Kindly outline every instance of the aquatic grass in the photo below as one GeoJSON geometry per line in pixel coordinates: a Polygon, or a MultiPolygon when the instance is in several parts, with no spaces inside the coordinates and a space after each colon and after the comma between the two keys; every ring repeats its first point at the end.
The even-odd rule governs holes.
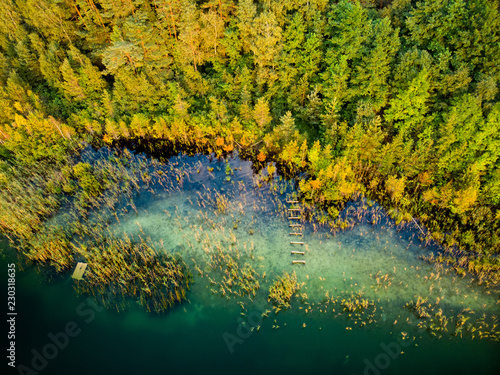
{"type": "Polygon", "coordinates": [[[31,261],[53,267],[56,272],[61,272],[67,270],[73,266],[74,255],[69,238],[61,227],[57,227],[46,225],[43,231],[37,233],[20,245],[23,250],[23,254],[31,261]]]}
{"type": "Polygon", "coordinates": [[[269,295],[268,300],[272,303],[276,313],[278,313],[280,310],[290,308],[290,301],[293,295],[300,289],[301,285],[297,281],[297,276],[295,272],[291,273],[285,272],[280,276],[279,275],[269,289],[269,295]]]}
{"type": "Polygon", "coordinates": [[[163,248],[160,252],[150,242],[140,238],[136,239],[126,236],[119,238],[107,236],[102,238],[98,238],[92,243],[87,243],[78,247],[78,253],[85,258],[88,265],[84,279],[77,281],[76,287],[79,292],[92,295],[109,307],[122,310],[134,300],[141,304],[148,312],[162,313],[186,299],[192,277],[185,264],[179,256],[167,254],[163,248]]]}

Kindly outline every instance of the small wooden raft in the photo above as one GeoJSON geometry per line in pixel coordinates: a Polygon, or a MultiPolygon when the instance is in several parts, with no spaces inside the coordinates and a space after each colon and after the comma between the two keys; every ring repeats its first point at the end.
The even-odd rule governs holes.
{"type": "Polygon", "coordinates": [[[303,245],[304,243],[303,242],[299,242],[291,241],[290,244],[298,244],[303,245]]]}
{"type": "Polygon", "coordinates": [[[86,269],[87,265],[87,263],[84,263],[80,262],[78,263],[77,264],[75,270],[72,276],[71,277],[77,280],[81,280],[86,269]]]}
{"type": "Polygon", "coordinates": [[[304,260],[294,260],[293,259],[292,264],[306,264],[306,261],[304,260]]]}
{"type": "Polygon", "coordinates": [[[291,254],[298,254],[305,255],[305,252],[301,251],[291,251],[291,254]]]}

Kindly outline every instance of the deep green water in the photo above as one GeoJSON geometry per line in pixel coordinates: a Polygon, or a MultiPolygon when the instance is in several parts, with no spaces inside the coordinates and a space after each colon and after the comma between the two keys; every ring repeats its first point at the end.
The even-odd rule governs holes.
{"type": "MultiPolygon", "coordinates": [[[[306,266],[291,266],[289,228],[284,203],[289,188],[279,195],[280,186],[273,194],[265,183],[260,188],[249,163],[236,159],[230,160],[233,173],[227,182],[224,162],[211,162],[204,156],[171,159],[171,163],[189,174],[181,185],[171,183],[171,190],[155,185],[153,191],[144,192],[134,200],[137,212],[128,208],[110,228],[114,233],[143,234],[155,242],[162,241],[166,250],[181,253],[191,268],[195,261],[205,273],[202,278],[194,270],[195,280],[188,301],[165,315],[150,315],[136,305],[122,313],[104,310],[86,297],[76,295],[70,275],[49,283],[43,273],[31,268],[17,272],[16,365],[42,365],[41,374],[167,374],[175,373],[240,374],[301,374],[306,373],[339,374],[494,374],[500,373],[500,343],[491,341],[445,335],[438,340],[417,327],[418,320],[403,305],[419,295],[433,303],[440,298],[439,307],[450,317],[468,307],[478,316],[498,315],[498,297],[451,273],[443,273],[438,279],[426,280],[435,269],[417,257],[431,250],[419,243],[415,230],[410,228],[400,231],[384,216],[378,225],[361,222],[352,229],[335,235],[307,223],[304,233],[305,251],[306,266]],[[224,248],[233,248],[260,273],[261,288],[254,299],[229,299],[213,292],[207,277],[217,278],[217,273],[205,264],[211,248],[218,244],[224,248]],[[304,282],[301,293],[307,293],[307,305],[293,299],[291,309],[263,319],[262,313],[271,308],[266,300],[269,283],[284,270],[296,271],[299,281],[304,282]],[[327,290],[330,295],[344,296],[360,290],[366,298],[376,302],[375,322],[362,326],[320,304],[327,290]],[[52,355],[49,335],[63,332],[69,321],[78,325],[79,334],[68,339],[67,345],[45,363],[33,363],[34,352],[52,355]],[[216,190],[229,198],[228,212],[218,215],[211,205],[199,206],[196,200],[212,196],[216,190]],[[389,283],[377,285],[376,273],[389,275],[389,283]],[[209,174],[206,167],[215,167],[209,174]],[[237,304],[244,301],[244,310],[237,304]],[[313,311],[304,312],[309,305],[313,311]]],[[[0,268],[3,286],[7,284],[7,263],[22,264],[4,241],[0,268]]]]}

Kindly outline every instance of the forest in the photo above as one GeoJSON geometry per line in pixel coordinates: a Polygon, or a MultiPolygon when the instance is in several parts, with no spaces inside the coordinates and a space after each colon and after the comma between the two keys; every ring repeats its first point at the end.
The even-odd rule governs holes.
{"type": "MultiPolygon", "coordinates": [[[[155,258],[155,251],[141,238],[135,248],[131,239],[98,238],[92,246],[74,244],[75,231],[47,226],[46,221],[73,202],[77,218],[87,218],[91,209],[129,192],[136,179],[148,179],[137,169],[133,177],[125,172],[124,161],[100,168],[79,159],[87,144],[94,147],[130,145],[164,147],[180,151],[214,153],[217,157],[237,152],[258,165],[274,161],[281,174],[296,178],[302,199],[326,211],[332,226],[348,200],[361,194],[382,204],[398,224],[417,220],[432,240],[443,245],[448,252],[432,261],[447,263],[460,275],[469,274],[483,284],[500,285],[500,93],[500,4],[489,0],[296,0],[201,0],[0,0],[0,228],[32,261],[50,264],[58,271],[70,268],[78,256],[100,265],[106,251],[131,262],[130,273],[140,264],[154,264],[155,277],[177,278],[171,299],[150,307],[157,312],[183,298],[190,281],[181,258],[171,255],[155,258]],[[135,249],[147,249],[147,259],[142,258],[135,249]]],[[[90,277],[98,284],[114,273],[105,265],[90,277]]],[[[119,288],[141,294],[160,295],[158,291],[145,292],[128,281],[119,288]]]]}

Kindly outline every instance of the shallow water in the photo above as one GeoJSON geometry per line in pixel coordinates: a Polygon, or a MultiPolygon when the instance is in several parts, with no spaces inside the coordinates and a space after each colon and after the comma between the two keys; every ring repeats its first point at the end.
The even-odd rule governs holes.
{"type": "MultiPolygon", "coordinates": [[[[280,182],[275,190],[254,175],[250,163],[234,158],[229,160],[232,173],[226,174],[226,161],[209,161],[206,156],[171,158],[169,164],[147,169],[153,175],[160,169],[166,171],[157,179],[162,180],[133,199],[135,207],[125,204],[118,220],[108,228],[115,233],[150,237],[153,242],[162,243],[167,252],[179,252],[192,269],[197,264],[203,276],[193,269],[194,283],[188,296],[189,301],[162,316],[146,314],[138,305],[122,313],[102,309],[75,293],[69,276],[58,281],[49,283],[33,269],[17,273],[17,363],[32,367],[33,349],[42,352],[50,340],[48,334],[62,331],[68,321],[75,321],[81,330],[55,358],[48,361],[42,374],[110,374],[165,374],[173,372],[198,373],[302,373],[316,371],[335,374],[467,373],[492,374],[500,370],[500,343],[487,340],[473,340],[468,333],[462,339],[445,334],[439,341],[418,325],[419,320],[404,305],[421,295],[451,318],[467,307],[478,317],[485,313],[488,323],[498,311],[498,297],[451,272],[437,276],[438,270],[418,258],[432,250],[419,243],[417,229],[399,229],[384,215],[376,226],[363,221],[352,229],[334,234],[317,223],[304,223],[304,236],[300,239],[291,236],[285,200],[294,190],[288,182],[280,182]],[[232,253],[242,263],[247,263],[258,272],[260,287],[255,297],[239,297],[223,292],[209,282],[209,277],[217,281],[221,274],[210,266],[210,257],[217,246],[232,253]],[[271,308],[266,299],[271,282],[284,271],[297,273],[298,280],[304,283],[299,293],[308,295],[292,299],[292,308],[263,318],[262,314],[271,308]],[[327,291],[329,297],[346,298],[359,291],[376,305],[358,319],[340,311],[338,304],[324,303],[327,291]],[[229,199],[226,213],[218,213],[214,203],[216,191],[229,199]],[[305,259],[307,265],[291,265],[292,259],[305,259]],[[291,255],[290,250],[304,250],[306,255],[291,255]],[[303,241],[305,245],[290,245],[291,240],[303,241]],[[180,170],[186,172],[179,183],[180,170]]],[[[6,249],[7,259],[2,260],[3,278],[11,251],[6,249]]],[[[358,202],[353,207],[363,206],[365,202],[358,202]]]]}
{"type": "Polygon", "coordinates": [[[237,248],[241,254],[250,254],[249,260],[262,275],[265,271],[267,280],[284,271],[297,273],[299,281],[306,282],[308,296],[315,302],[321,300],[326,291],[364,291],[365,297],[386,302],[390,305],[406,303],[418,296],[434,299],[442,297],[448,308],[459,308],[463,306],[484,311],[496,311],[497,299],[494,294],[487,295],[481,287],[473,286],[468,278],[462,279],[453,273],[426,281],[430,274],[438,275],[434,267],[420,260],[418,255],[429,253],[432,249],[427,248],[418,240],[418,229],[398,229],[384,213],[380,224],[374,225],[363,222],[352,229],[333,234],[326,227],[302,221],[305,227],[303,237],[289,236],[294,230],[288,226],[292,221],[288,219],[286,197],[294,193],[289,183],[283,194],[274,191],[265,183],[259,188],[252,173],[251,163],[234,158],[230,160],[230,167],[242,169],[234,171],[230,181],[225,181],[225,161],[209,162],[206,156],[173,158],[184,164],[183,169],[191,172],[183,183],[181,191],[166,192],[159,189],[153,193],[144,194],[134,201],[137,212],[131,210],[120,217],[120,222],[111,229],[118,233],[143,234],[158,242],[162,241],[167,250],[180,252],[187,261],[194,258],[199,265],[206,256],[206,249],[218,245],[237,248]],[[228,210],[223,214],[219,213],[205,200],[204,207],[197,203],[200,197],[214,196],[217,191],[229,197],[228,210]],[[380,276],[388,274],[388,281],[377,286],[377,272],[380,276]],[[292,265],[291,259],[306,259],[306,266],[292,265]],[[304,250],[305,256],[291,255],[291,250],[304,250]],[[304,245],[292,245],[289,241],[303,241],[304,245]],[[206,171],[210,167],[215,169],[210,175],[206,171]]]}

